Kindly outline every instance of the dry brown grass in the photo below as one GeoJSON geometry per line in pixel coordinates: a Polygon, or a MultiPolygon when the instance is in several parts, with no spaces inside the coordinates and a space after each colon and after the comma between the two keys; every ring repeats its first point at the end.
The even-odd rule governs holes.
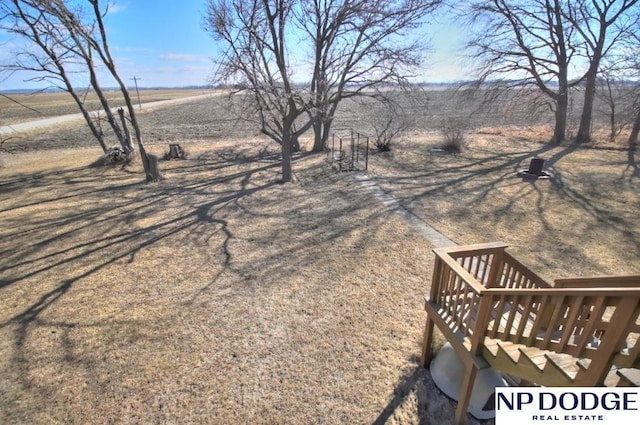
{"type": "Polygon", "coordinates": [[[509,244],[513,253],[547,280],[573,275],[640,274],[640,230],[637,213],[640,208],[640,166],[637,162],[637,153],[624,150],[589,149],[540,143],[511,135],[509,128],[499,135],[483,133],[470,136],[467,149],[460,155],[446,155],[434,153],[429,150],[440,143],[438,134],[418,134],[406,140],[390,155],[376,155],[370,163],[372,171],[385,190],[400,200],[417,215],[460,244],[502,241],[509,244]],[[553,177],[549,180],[526,181],[516,176],[518,170],[527,169],[532,157],[545,158],[545,168],[553,177]]]}
{"type": "MultiPolygon", "coordinates": [[[[317,156],[302,156],[294,163],[299,182],[282,186],[274,183],[279,174],[276,147],[254,137],[250,128],[225,112],[223,100],[218,98],[141,115],[148,148],[162,156],[168,140],[182,142],[190,154],[188,161],[161,162],[166,181],[145,185],[139,168],[87,168],[99,153],[84,130],[68,128],[6,143],[0,161],[0,347],[0,423],[398,423],[449,423],[453,416],[451,403],[435,391],[427,373],[416,365],[424,317],[422,301],[427,290],[433,259],[429,243],[344,175],[330,173],[317,156]],[[67,145],[76,149],[36,150],[67,145]]],[[[437,229],[461,244],[501,240],[511,245],[511,251],[547,279],[576,274],[640,273],[638,169],[635,153],[545,145],[545,128],[493,128],[467,135],[468,149],[459,155],[434,154],[429,149],[440,144],[439,134],[421,131],[396,144],[392,152],[372,156],[369,169],[384,189],[437,229]],[[528,183],[514,176],[534,155],[545,158],[553,179],[528,183]]]]}
{"type": "Polygon", "coordinates": [[[432,261],[429,244],[398,218],[344,178],[327,172],[320,157],[302,157],[297,163],[299,184],[275,185],[279,170],[271,148],[259,141],[242,144],[191,144],[189,161],[162,162],[166,180],[158,184],[143,184],[140,170],[90,169],[86,166],[100,152],[90,149],[10,154],[11,166],[0,169],[0,222],[0,289],[3,306],[0,316],[0,423],[226,423],[416,423],[428,417],[446,423],[453,415],[449,402],[437,393],[416,362],[424,317],[422,305],[432,261]]]}

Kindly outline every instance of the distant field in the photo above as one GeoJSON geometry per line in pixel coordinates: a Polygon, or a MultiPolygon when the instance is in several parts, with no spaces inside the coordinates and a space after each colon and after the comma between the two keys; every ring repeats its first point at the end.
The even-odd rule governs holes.
{"type": "MultiPolygon", "coordinates": [[[[400,112],[409,132],[439,131],[444,127],[453,126],[461,128],[467,134],[475,133],[505,137],[521,141],[532,140],[545,143],[552,136],[553,114],[548,108],[535,106],[536,99],[522,91],[493,102],[488,102],[489,92],[473,93],[452,88],[436,90],[418,88],[411,92],[386,93],[401,105],[400,112]]],[[[157,110],[143,109],[139,119],[145,143],[159,143],[178,141],[243,139],[249,137],[262,137],[259,125],[239,98],[232,100],[221,91],[189,90],[141,90],[141,102],[149,102],[215,93],[219,95],[157,110]]],[[[61,148],[97,145],[86,125],[79,121],[56,128],[42,129],[26,134],[21,134],[0,146],[0,150],[11,152],[27,150],[61,148]]],[[[74,113],[78,110],[67,95],[55,94],[23,95],[16,99],[41,112],[35,113],[5,99],[0,99],[0,125],[43,118],[47,116],[74,113]]],[[[385,112],[378,102],[366,97],[362,100],[345,100],[341,104],[333,124],[334,131],[339,132],[345,129],[353,129],[375,137],[374,124],[386,120],[385,112]]],[[[608,121],[605,105],[599,100],[594,110],[594,146],[602,148],[626,148],[627,130],[623,130],[613,142],[608,140],[608,121]]],[[[571,105],[567,129],[569,138],[577,132],[581,108],[577,94],[571,105]]],[[[626,109],[620,105],[618,123],[624,122],[626,109]]],[[[103,126],[111,144],[118,144],[109,129],[103,126]]],[[[116,105],[122,104],[112,92],[116,105]]],[[[89,97],[88,102],[97,102],[89,97]]]]}
{"type": "MultiPolygon", "coordinates": [[[[72,97],[67,93],[35,93],[33,94],[12,94],[7,97],[0,96],[0,125],[7,125],[56,116],[80,112],[72,97]]],[[[156,90],[145,89],[140,91],[140,99],[141,103],[175,99],[209,93],[211,90],[197,89],[176,89],[168,90],[160,89],[156,90]]],[[[124,106],[124,100],[120,92],[110,91],[106,94],[113,107],[124,106]]],[[[101,107],[95,94],[89,92],[84,101],[89,110],[95,110],[101,107]]],[[[138,100],[137,93],[133,89],[130,93],[133,101],[137,104],[138,100]]]]}

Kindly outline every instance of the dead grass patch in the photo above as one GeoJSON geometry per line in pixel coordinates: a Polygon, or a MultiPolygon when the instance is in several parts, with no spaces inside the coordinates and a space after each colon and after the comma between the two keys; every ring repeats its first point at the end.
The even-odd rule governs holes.
{"type": "MultiPolygon", "coordinates": [[[[163,182],[145,185],[139,163],[124,171],[108,167],[93,169],[86,167],[101,151],[85,148],[4,154],[6,167],[0,169],[0,295],[4,303],[0,316],[0,422],[5,423],[377,423],[449,423],[454,415],[450,402],[435,391],[426,371],[416,368],[424,316],[422,303],[431,273],[431,246],[399,218],[350,181],[347,174],[330,173],[320,156],[302,156],[295,161],[297,184],[278,185],[277,147],[247,136],[242,142],[196,142],[182,137],[195,129],[203,139],[223,136],[197,123],[211,117],[204,109],[194,116],[192,105],[172,108],[173,115],[194,117],[195,124],[175,127],[175,138],[190,150],[188,160],[162,162],[163,182]]],[[[391,153],[371,155],[370,171],[385,189],[427,222],[460,244],[503,240],[515,255],[547,280],[570,275],[639,273],[640,234],[637,225],[639,169],[634,152],[546,145],[542,130],[503,130],[470,135],[468,148],[458,156],[433,153],[441,135],[427,131],[408,134],[391,153]],[[535,155],[544,158],[552,180],[527,182],[515,177],[535,155]]],[[[161,144],[147,146],[152,153],[163,155],[166,141],[161,144]]],[[[63,133],[72,140],[80,140],[79,134],[63,133]]]]}
{"type": "Polygon", "coordinates": [[[637,189],[640,176],[636,155],[633,151],[578,148],[571,145],[559,146],[482,133],[469,138],[468,149],[461,155],[433,154],[429,148],[438,144],[437,136],[398,147],[393,158],[372,157],[370,168],[386,190],[405,204],[417,215],[460,244],[500,241],[508,243],[516,256],[548,280],[571,275],[590,275],[640,273],[640,230],[637,225],[636,212],[640,206],[640,194],[637,189]],[[524,181],[516,176],[517,170],[526,169],[532,157],[545,158],[545,168],[553,177],[547,181],[524,181]]]}
{"type": "Polygon", "coordinates": [[[422,304],[432,261],[429,244],[403,222],[339,175],[324,172],[321,157],[302,157],[296,164],[300,184],[274,185],[279,173],[273,150],[262,142],[242,144],[191,145],[188,160],[163,163],[164,182],[144,185],[141,172],[129,173],[110,168],[89,169],[86,164],[100,152],[94,149],[16,154],[11,169],[0,169],[0,221],[0,261],[3,308],[0,314],[1,423],[372,423],[376,421],[417,423],[429,415],[451,420],[453,412],[448,401],[430,388],[426,372],[415,368],[424,318],[422,304]]]}

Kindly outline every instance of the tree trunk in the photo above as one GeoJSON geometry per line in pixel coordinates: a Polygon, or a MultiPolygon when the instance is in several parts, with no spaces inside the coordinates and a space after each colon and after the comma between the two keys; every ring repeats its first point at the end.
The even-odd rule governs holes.
{"type": "Polygon", "coordinates": [[[292,155],[291,136],[289,131],[289,134],[285,133],[282,142],[282,182],[285,183],[291,182],[292,178],[292,166],[291,153],[292,155]]]}
{"type": "Polygon", "coordinates": [[[564,140],[566,135],[566,131],[568,108],[568,91],[564,89],[559,95],[556,102],[555,121],[554,133],[551,141],[554,143],[560,143],[564,140]]]}
{"type": "Polygon", "coordinates": [[[140,155],[142,160],[146,178],[146,182],[157,182],[163,179],[159,167],[159,160],[157,156],[152,154],[147,153],[143,146],[140,146],[140,155]]]}
{"type": "Polygon", "coordinates": [[[631,149],[635,149],[637,145],[638,141],[638,136],[640,132],[640,110],[638,110],[633,125],[628,141],[629,147],[631,149]]]}
{"type": "Polygon", "coordinates": [[[576,138],[576,142],[581,143],[585,143],[591,141],[591,128],[593,107],[596,91],[597,72],[591,70],[587,76],[585,88],[583,109],[578,131],[576,138]]]}
{"type": "Polygon", "coordinates": [[[134,151],[131,136],[126,123],[126,119],[123,108],[119,108],[117,112],[119,113],[120,119],[122,123],[122,127],[124,132],[124,137],[121,144],[123,150],[127,155],[131,155],[134,151]]]}
{"type": "Polygon", "coordinates": [[[93,62],[90,56],[88,54],[85,59],[88,65],[90,76],[90,82],[95,92],[106,115],[107,120],[114,132],[121,145],[124,146],[124,135],[120,127],[111,110],[108,100],[104,94],[98,81],[93,62]]]}
{"type": "Polygon", "coordinates": [[[331,129],[332,120],[328,119],[316,118],[313,123],[314,135],[314,139],[313,152],[322,152],[326,149],[328,140],[330,135],[331,129]]]}
{"type": "Polygon", "coordinates": [[[293,134],[291,138],[291,152],[300,152],[301,148],[301,146],[299,141],[299,137],[297,134],[293,134]]]}
{"type": "Polygon", "coordinates": [[[157,182],[163,179],[159,167],[159,158],[155,155],[145,153],[144,157],[147,162],[147,166],[144,168],[148,169],[147,176],[147,182],[157,182]]]}
{"type": "Polygon", "coordinates": [[[314,134],[314,144],[312,150],[314,152],[321,152],[325,149],[325,144],[323,141],[323,129],[322,122],[319,118],[315,118],[313,126],[314,134]]]}
{"type": "Polygon", "coordinates": [[[104,153],[107,153],[108,149],[105,142],[104,138],[104,134],[100,126],[96,126],[91,117],[91,115],[86,109],[83,102],[81,101],[70,82],[68,82],[65,74],[64,78],[67,86],[67,90],[71,95],[75,101],[79,108],[83,117],[87,123],[92,133],[100,145],[104,153]]]}

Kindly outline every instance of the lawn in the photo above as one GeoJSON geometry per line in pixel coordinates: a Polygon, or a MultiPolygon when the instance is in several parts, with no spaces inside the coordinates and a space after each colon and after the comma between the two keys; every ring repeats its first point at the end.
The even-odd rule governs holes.
{"type": "MultiPolygon", "coordinates": [[[[145,185],[139,164],[127,169],[88,167],[100,154],[82,128],[43,132],[5,143],[0,158],[0,401],[0,424],[90,423],[327,423],[407,424],[451,422],[453,415],[452,403],[435,390],[427,372],[418,367],[424,315],[423,298],[428,291],[433,259],[429,242],[346,173],[334,173],[321,156],[301,153],[294,162],[296,182],[279,185],[278,147],[257,136],[249,124],[236,121],[220,104],[204,101],[140,115],[149,150],[161,155],[169,142],[182,142],[190,155],[186,161],[161,161],[165,181],[145,185]]],[[[504,240],[516,256],[547,280],[570,275],[640,273],[639,172],[635,154],[622,149],[588,149],[544,144],[542,132],[522,135],[513,128],[469,133],[467,150],[456,156],[432,151],[442,141],[439,133],[422,129],[398,141],[389,153],[371,155],[369,174],[387,193],[400,200],[411,212],[460,244],[504,240]],[[551,180],[525,181],[515,176],[535,155],[544,158],[551,180]]]]}
{"type": "Polygon", "coordinates": [[[297,160],[299,184],[274,185],[279,172],[272,147],[261,141],[242,144],[191,144],[189,161],[162,162],[166,180],[158,184],[143,184],[140,173],[86,167],[100,151],[88,149],[58,150],[11,155],[10,165],[0,169],[0,254],[2,309],[0,316],[0,423],[370,423],[398,418],[417,423],[421,414],[451,419],[450,402],[427,388],[431,385],[417,365],[423,320],[422,299],[427,290],[432,260],[429,243],[365,192],[324,168],[320,157],[308,156],[297,160]]]}

